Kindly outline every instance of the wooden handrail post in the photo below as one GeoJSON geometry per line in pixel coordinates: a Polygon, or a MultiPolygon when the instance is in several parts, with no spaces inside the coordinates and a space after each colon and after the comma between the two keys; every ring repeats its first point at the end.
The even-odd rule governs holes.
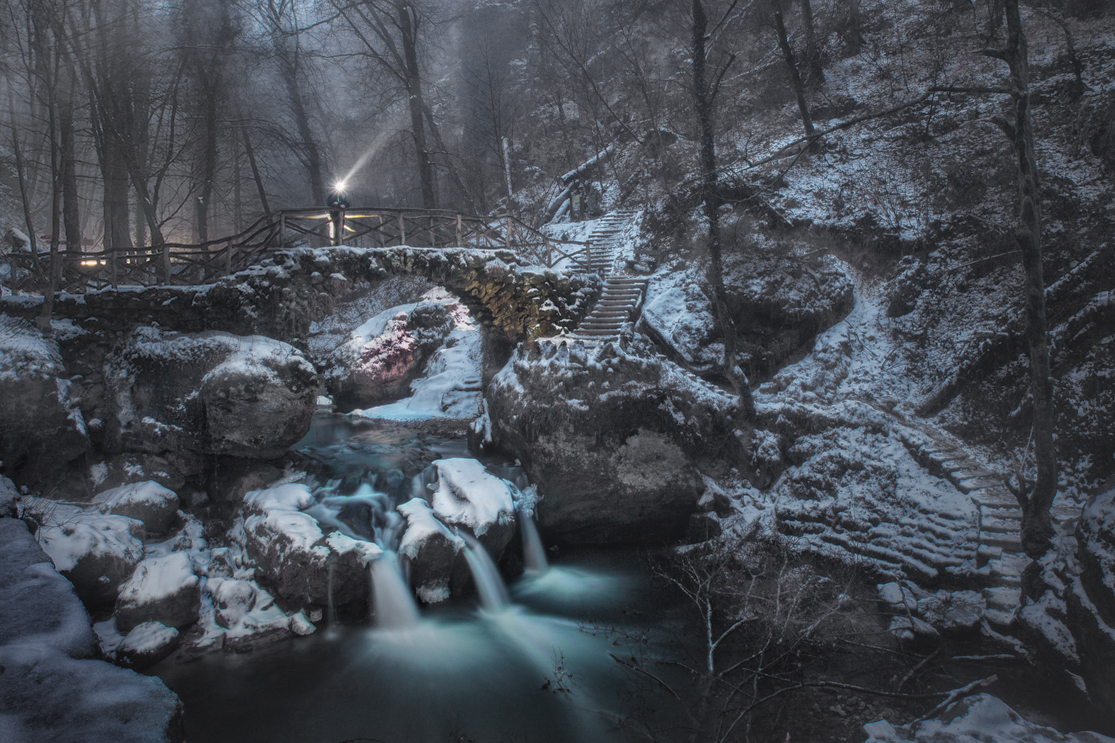
{"type": "Polygon", "coordinates": [[[163,283],[167,284],[171,284],[171,277],[170,256],[169,247],[164,241],[162,248],[162,263],[163,283]]]}
{"type": "Polygon", "coordinates": [[[226,250],[226,276],[231,275],[232,271],[232,253],[233,243],[231,238],[227,241],[226,250]]]}
{"type": "Polygon", "coordinates": [[[552,247],[550,241],[547,236],[544,240],[546,255],[546,264],[548,268],[553,268],[552,247]]]}
{"type": "Polygon", "coordinates": [[[401,211],[398,218],[400,231],[400,245],[406,245],[406,231],[404,215],[401,211]]]}
{"type": "Polygon", "coordinates": [[[591,267],[591,241],[586,241],[585,246],[585,257],[586,271],[591,267]]]}
{"type": "Polygon", "coordinates": [[[461,213],[457,213],[456,218],[456,246],[461,248],[462,221],[461,213]]]}
{"type": "Polygon", "coordinates": [[[510,250],[511,246],[511,219],[509,216],[505,218],[505,233],[504,237],[505,247],[510,250]]]}
{"type": "Polygon", "coordinates": [[[280,249],[285,249],[286,245],[286,224],[287,218],[285,212],[280,212],[279,231],[279,245],[280,249]]]}

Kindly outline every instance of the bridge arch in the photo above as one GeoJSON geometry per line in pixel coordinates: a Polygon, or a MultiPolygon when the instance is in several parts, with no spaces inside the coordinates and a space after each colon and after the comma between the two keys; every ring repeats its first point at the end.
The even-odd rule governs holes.
{"type": "MultiPolygon", "coordinates": [[[[123,333],[137,326],[156,323],[162,328],[187,332],[222,330],[242,335],[257,334],[294,342],[305,336],[312,322],[328,316],[336,299],[348,293],[355,284],[405,274],[426,277],[461,297],[480,323],[512,340],[542,337],[573,331],[600,291],[600,280],[592,274],[571,274],[543,267],[523,265],[512,251],[459,248],[414,248],[401,246],[386,248],[296,248],[277,252],[262,262],[209,284],[194,286],[159,285],[96,290],[82,295],[58,295],[54,307],[55,316],[71,319],[87,329],[123,333]]],[[[6,298],[0,304],[0,311],[29,318],[38,313],[38,304],[6,298]]]]}

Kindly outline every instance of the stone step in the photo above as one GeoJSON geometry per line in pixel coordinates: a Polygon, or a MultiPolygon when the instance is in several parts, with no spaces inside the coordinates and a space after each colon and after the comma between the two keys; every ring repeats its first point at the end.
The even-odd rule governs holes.
{"type": "Polygon", "coordinates": [[[981,530],[985,532],[1003,533],[1018,535],[1021,525],[1020,520],[1000,519],[993,519],[990,518],[981,520],[981,530]]]}
{"type": "Polygon", "coordinates": [[[995,532],[981,531],[979,538],[980,544],[985,545],[998,546],[1003,548],[1004,552],[1021,552],[1021,545],[1017,532],[1011,534],[1007,534],[995,532]]]}
{"type": "Polygon", "coordinates": [[[1000,547],[984,544],[980,544],[977,549],[976,556],[976,561],[977,569],[982,568],[992,562],[1001,559],[1004,550],[1000,547]]]}
{"type": "Polygon", "coordinates": [[[995,587],[991,588],[985,588],[982,593],[987,605],[988,609],[1013,612],[1019,603],[1020,593],[1017,588],[1007,587],[995,587]]]}
{"type": "Polygon", "coordinates": [[[989,609],[985,611],[984,616],[991,628],[1002,634],[1008,634],[1013,624],[1014,613],[1013,610],[1009,611],[1003,611],[989,609]]]}

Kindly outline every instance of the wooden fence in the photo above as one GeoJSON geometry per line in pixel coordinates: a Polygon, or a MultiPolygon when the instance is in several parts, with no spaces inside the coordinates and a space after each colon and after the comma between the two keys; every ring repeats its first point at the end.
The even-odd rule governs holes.
{"type": "MultiPolygon", "coordinates": [[[[198,244],[170,242],[138,249],[59,251],[59,290],[78,293],[107,286],[168,284],[187,285],[205,283],[256,264],[277,250],[303,245],[320,247],[337,244],[367,248],[401,246],[436,248],[509,249],[526,261],[552,267],[563,262],[576,270],[588,270],[591,256],[591,243],[553,239],[512,216],[490,217],[467,215],[448,210],[357,208],[335,211],[323,208],[285,210],[265,215],[240,233],[198,244]],[[344,238],[335,237],[338,226],[344,238]]],[[[13,290],[43,290],[50,272],[50,258],[40,245],[37,261],[28,250],[13,250],[4,261],[10,264],[9,282],[13,290]]]]}

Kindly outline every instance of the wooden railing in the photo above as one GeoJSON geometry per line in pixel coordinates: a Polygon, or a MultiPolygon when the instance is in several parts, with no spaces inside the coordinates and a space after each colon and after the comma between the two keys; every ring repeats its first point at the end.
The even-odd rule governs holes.
{"type": "MultiPolygon", "coordinates": [[[[526,261],[552,267],[563,264],[575,270],[587,270],[590,264],[591,243],[551,238],[512,216],[489,217],[463,214],[448,210],[351,208],[338,212],[322,207],[278,211],[264,216],[238,234],[197,244],[170,242],[140,249],[60,251],[60,291],[80,292],[109,286],[165,284],[186,285],[205,283],[256,264],[276,251],[300,245],[320,247],[336,244],[368,248],[400,246],[435,248],[509,249],[526,261]],[[343,240],[333,237],[339,225],[343,240]]],[[[6,258],[12,269],[9,276],[12,290],[42,290],[47,284],[50,258],[42,249],[36,262],[28,251],[14,251],[6,258]]]]}

